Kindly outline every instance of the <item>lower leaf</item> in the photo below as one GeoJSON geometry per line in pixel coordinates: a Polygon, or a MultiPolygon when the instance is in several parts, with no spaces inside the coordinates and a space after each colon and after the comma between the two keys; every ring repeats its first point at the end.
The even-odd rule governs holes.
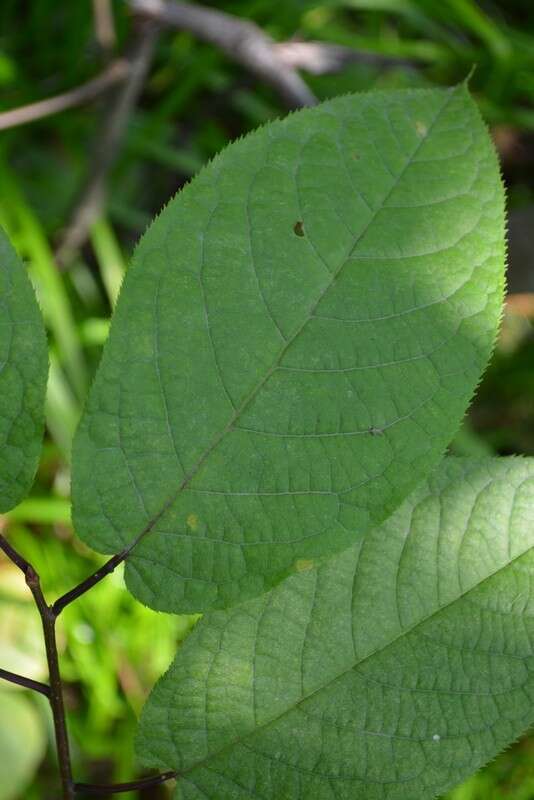
{"type": "Polygon", "coordinates": [[[446,459],[432,477],[384,524],[372,532],[364,542],[318,566],[305,562],[300,572],[264,596],[224,612],[210,613],[201,621],[151,695],[141,719],[137,748],[145,764],[177,770],[176,798],[291,800],[401,800],[433,797],[466,777],[519,735],[534,719],[534,459],[489,459],[485,460],[446,459]]]}

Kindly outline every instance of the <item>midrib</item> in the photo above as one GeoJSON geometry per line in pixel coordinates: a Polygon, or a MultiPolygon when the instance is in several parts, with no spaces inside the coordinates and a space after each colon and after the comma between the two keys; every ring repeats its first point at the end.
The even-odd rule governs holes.
{"type": "Polygon", "coordinates": [[[534,546],[530,545],[522,552],[490,574],[468,588],[451,601],[437,608],[427,616],[402,631],[395,637],[351,665],[308,694],[302,697],[279,714],[252,729],[241,736],[237,737],[221,748],[183,770],[177,771],[177,778],[183,777],[191,772],[238,745],[247,738],[275,724],[307,701],[325,691],[338,681],[358,667],[379,655],[430,621],[435,617],[461,601],[469,594],[511,567],[514,563],[528,554],[534,546]]]}
{"type": "Polygon", "coordinates": [[[243,401],[233,414],[226,426],[199,458],[191,470],[184,478],[176,490],[157,513],[147,523],[143,529],[125,550],[126,555],[130,553],[134,548],[153,528],[175,501],[178,496],[190,483],[213,451],[230,431],[237,420],[267,382],[278,367],[284,355],[308,323],[320,302],[335,282],[364,236],[374,223],[377,217],[394,190],[398,185],[424,143],[430,136],[433,129],[454,95],[457,86],[449,91],[440,107],[431,122],[425,134],[421,137],[413,151],[407,159],[405,164],[365,226],[355,240],[350,250],[310,308],[307,316],[281,348],[273,364],[266,374],[243,401]]]}

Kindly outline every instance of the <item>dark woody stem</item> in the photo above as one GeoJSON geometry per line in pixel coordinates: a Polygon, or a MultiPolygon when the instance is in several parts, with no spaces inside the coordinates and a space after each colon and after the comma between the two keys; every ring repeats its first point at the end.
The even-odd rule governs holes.
{"type": "Polygon", "coordinates": [[[115,555],[86,579],[55,601],[52,607],[53,613],[57,617],[65,607],[82,595],[98,583],[109,574],[114,571],[117,566],[124,561],[129,551],[125,550],[115,555]]]}
{"type": "Polygon", "coordinates": [[[176,772],[170,771],[155,776],[138,780],[133,782],[109,785],[101,785],[78,783],[74,784],[74,789],[76,793],[83,793],[91,795],[104,795],[115,794],[149,788],[161,784],[176,777],[176,772]]]}
{"type": "Polygon", "coordinates": [[[56,616],[46,602],[41,589],[39,576],[30,565],[25,574],[26,582],[32,593],[41,617],[49,674],[50,693],[49,698],[52,711],[58,757],[64,800],[72,800],[74,796],[69,747],[59,665],[55,629],[56,616]]]}
{"type": "Polygon", "coordinates": [[[103,786],[73,782],[71,763],[57,647],[55,625],[57,617],[66,606],[90,589],[123,562],[137,541],[110,559],[100,568],[77,586],[62,596],[51,607],[47,604],[41,588],[39,575],[30,563],[0,534],[0,549],[23,573],[40,615],[43,630],[49,674],[49,685],[22,676],[0,668],[0,678],[43,694],[48,698],[52,711],[62,788],[62,800],[74,800],[77,793],[83,793],[91,795],[108,795],[153,787],[176,777],[176,773],[171,771],[133,782],[103,786]]]}
{"type": "Polygon", "coordinates": [[[45,684],[9,671],[4,669],[0,669],[0,679],[8,681],[20,686],[40,693],[49,698],[50,696],[50,687],[45,684]]]}

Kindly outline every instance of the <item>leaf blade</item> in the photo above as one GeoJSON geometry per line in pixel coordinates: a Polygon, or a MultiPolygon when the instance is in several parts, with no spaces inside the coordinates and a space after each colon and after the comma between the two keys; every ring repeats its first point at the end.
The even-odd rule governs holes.
{"type": "Polygon", "coordinates": [[[19,503],[28,491],[33,480],[41,448],[44,425],[44,401],[48,368],[47,342],[41,315],[30,283],[23,265],[4,232],[0,229],[0,456],[0,512],[7,511],[19,503]]]}
{"type": "Polygon", "coordinates": [[[449,91],[389,92],[338,99],[268,127],[231,146],[164,211],[141,242],[120,298],[109,342],[74,446],[73,509],[78,534],[94,547],[110,553],[140,539],[126,564],[128,588],[142,601],[162,610],[201,610],[260,593],[297,568],[295,563],[342,549],[392,511],[437,460],[456,429],[489,354],[499,314],[503,283],[502,194],[494,154],[477,112],[464,87],[449,91]]]}
{"type": "Polygon", "coordinates": [[[176,796],[183,800],[195,798],[341,798],[425,798],[441,793],[478,768],[523,731],[533,719],[531,580],[534,567],[533,501],[534,495],[534,461],[515,459],[447,459],[432,476],[384,525],[370,532],[362,544],[335,556],[318,569],[291,577],[268,595],[223,612],[212,612],[201,621],[149,698],[141,719],[137,750],[149,765],[171,767],[179,772],[176,796]]]}

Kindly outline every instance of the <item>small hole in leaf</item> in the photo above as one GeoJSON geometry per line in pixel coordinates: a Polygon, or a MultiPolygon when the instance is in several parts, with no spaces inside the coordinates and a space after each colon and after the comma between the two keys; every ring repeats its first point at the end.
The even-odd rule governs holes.
{"type": "Polygon", "coordinates": [[[300,237],[304,237],[305,233],[304,232],[304,226],[303,222],[299,220],[299,221],[295,222],[294,227],[293,225],[293,230],[296,235],[300,237]]]}

